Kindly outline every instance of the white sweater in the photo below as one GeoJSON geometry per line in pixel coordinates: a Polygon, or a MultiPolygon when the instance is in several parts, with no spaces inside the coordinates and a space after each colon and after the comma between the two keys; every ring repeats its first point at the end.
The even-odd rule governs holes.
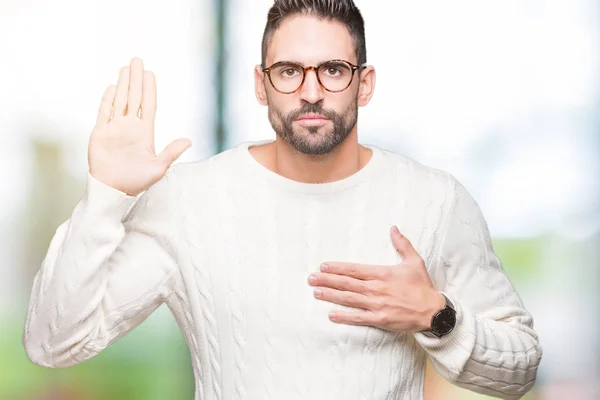
{"type": "Polygon", "coordinates": [[[487,225],[476,202],[452,175],[420,164],[409,158],[368,144],[374,155],[366,166],[348,178],[325,184],[298,183],[263,167],[248,151],[248,146],[267,143],[272,139],[243,143],[208,159],[172,166],[165,177],[137,198],[131,197],[88,176],[86,192],[68,221],[59,226],[33,284],[23,338],[28,358],[38,366],[65,367],[88,360],[138,325],[164,302],[170,308],[189,346],[196,385],[195,399],[361,400],[421,399],[427,355],[441,375],[457,385],[493,396],[518,399],[533,386],[542,353],[531,317],[493,252],[487,225]],[[420,333],[395,333],[371,327],[337,324],[329,320],[328,311],[347,308],[315,298],[306,278],[324,261],[343,261],[392,266],[402,262],[390,239],[390,227],[395,223],[423,258],[436,287],[449,295],[457,310],[457,324],[453,332],[439,340],[420,333]]]}

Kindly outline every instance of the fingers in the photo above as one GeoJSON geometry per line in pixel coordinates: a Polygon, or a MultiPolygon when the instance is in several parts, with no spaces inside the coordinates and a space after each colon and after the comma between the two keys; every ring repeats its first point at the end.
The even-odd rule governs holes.
{"type": "Polygon", "coordinates": [[[381,325],[380,321],[382,317],[377,317],[377,314],[369,311],[348,311],[336,310],[335,312],[331,312],[329,316],[331,321],[342,324],[350,325],[365,326],[376,326],[381,325]]]}
{"type": "Polygon", "coordinates": [[[154,121],[156,113],[157,104],[156,83],[154,74],[150,71],[145,71],[143,75],[143,86],[142,95],[141,114],[141,118],[145,120],[154,121]]]}
{"type": "Polygon", "coordinates": [[[191,146],[191,142],[187,139],[177,139],[169,144],[159,155],[158,158],[163,166],[168,167],[181,156],[181,154],[191,146]]]}
{"type": "Polygon", "coordinates": [[[110,85],[105,91],[102,97],[101,103],[100,105],[96,123],[97,125],[106,124],[110,120],[116,89],[116,85],[110,85]]]}
{"type": "Polygon", "coordinates": [[[415,255],[419,257],[416,251],[409,240],[405,236],[401,234],[395,225],[391,230],[391,236],[393,244],[396,249],[401,255],[403,260],[414,257],[415,255]]]}
{"type": "Polygon", "coordinates": [[[352,307],[368,310],[372,309],[372,299],[363,294],[347,291],[343,291],[322,287],[315,289],[313,294],[315,298],[337,304],[352,307]]]}
{"type": "Polygon", "coordinates": [[[137,116],[142,102],[142,89],[144,70],[143,61],[136,57],[131,60],[130,67],[129,84],[128,88],[127,109],[126,111],[127,115],[137,116]]]}
{"type": "Polygon", "coordinates": [[[113,116],[121,116],[125,115],[127,107],[128,96],[130,75],[130,68],[126,66],[121,68],[119,74],[114,103],[113,110],[113,116]]]}
{"type": "Polygon", "coordinates": [[[132,116],[145,115],[145,119],[154,120],[156,112],[156,86],[154,74],[149,71],[144,71],[144,65],[142,60],[135,56],[131,61],[129,66],[121,67],[112,106],[113,117],[115,115],[123,116],[126,115],[132,116]]]}
{"type": "Polygon", "coordinates": [[[356,279],[345,276],[335,274],[319,273],[314,273],[309,278],[309,284],[313,286],[327,287],[338,290],[364,294],[368,294],[373,292],[370,287],[370,282],[356,279]]]}
{"type": "Polygon", "coordinates": [[[327,261],[321,265],[321,271],[328,273],[342,275],[361,280],[370,280],[383,278],[383,276],[385,269],[380,266],[362,264],[331,261],[327,261]]]}

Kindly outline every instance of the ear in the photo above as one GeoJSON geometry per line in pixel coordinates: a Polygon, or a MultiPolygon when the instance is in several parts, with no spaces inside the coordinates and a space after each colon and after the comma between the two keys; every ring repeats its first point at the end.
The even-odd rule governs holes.
{"type": "Polygon", "coordinates": [[[255,94],[258,101],[260,105],[266,106],[268,105],[267,92],[266,94],[265,80],[268,79],[263,71],[261,66],[257,65],[254,70],[255,86],[255,94]]]}
{"type": "Polygon", "coordinates": [[[358,94],[358,106],[362,107],[367,105],[370,101],[373,95],[375,87],[376,79],[376,72],[374,66],[366,66],[360,73],[359,87],[358,94]]]}

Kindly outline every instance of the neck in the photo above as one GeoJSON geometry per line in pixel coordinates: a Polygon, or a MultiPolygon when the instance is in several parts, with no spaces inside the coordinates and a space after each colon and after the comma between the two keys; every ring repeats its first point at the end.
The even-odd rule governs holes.
{"type": "Polygon", "coordinates": [[[289,179],[299,182],[308,183],[326,183],[341,180],[354,174],[364,167],[369,161],[372,155],[371,151],[358,143],[357,129],[355,127],[345,140],[332,152],[321,156],[311,156],[296,151],[286,142],[277,136],[275,141],[266,145],[255,147],[250,149],[251,154],[262,164],[274,172],[289,179]]]}

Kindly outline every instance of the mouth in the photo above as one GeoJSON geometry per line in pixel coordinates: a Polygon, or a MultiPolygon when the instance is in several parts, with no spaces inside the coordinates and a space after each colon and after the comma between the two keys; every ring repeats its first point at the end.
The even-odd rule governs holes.
{"type": "Polygon", "coordinates": [[[300,125],[305,126],[320,126],[326,124],[329,120],[323,116],[319,114],[315,114],[311,113],[312,114],[304,114],[302,115],[298,118],[296,120],[300,125]]]}

